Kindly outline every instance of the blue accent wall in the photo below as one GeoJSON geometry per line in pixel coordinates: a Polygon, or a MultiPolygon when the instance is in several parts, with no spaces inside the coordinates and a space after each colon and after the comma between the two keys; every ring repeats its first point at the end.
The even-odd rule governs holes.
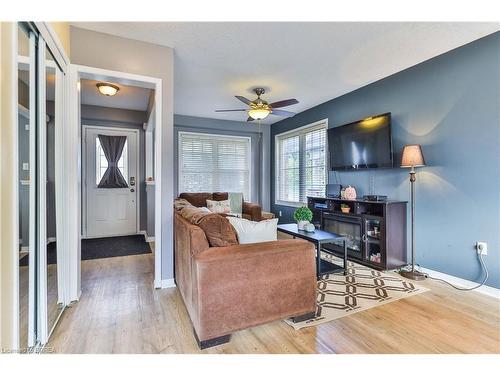
{"type": "MultiPolygon", "coordinates": [[[[421,144],[428,167],[417,169],[416,196],[416,219],[417,263],[424,267],[472,281],[480,281],[482,277],[480,266],[474,247],[476,241],[488,241],[488,255],[484,257],[491,275],[486,285],[500,288],[500,126],[500,33],[498,32],[310,109],[272,125],[271,130],[271,178],[273,182],[271,190],[271,209],[277,216],[281,210],[281,222],[291,222],[294,208],[275,204],[275,182],[274,135],[327,118],[331,128],[374,115],[391,111],[395,167],[399,165],[402,147],[406,144],[421,144]]],[[[352,184],[360,195],[370,193],[370,185],[374,194],[388,195],[390,199],[409,200],[408,169],[397,168],[337,173],[343,185],[352,184]]],[[[335,182],[333,172],[329,172],[329,182],[335,182]]]]}

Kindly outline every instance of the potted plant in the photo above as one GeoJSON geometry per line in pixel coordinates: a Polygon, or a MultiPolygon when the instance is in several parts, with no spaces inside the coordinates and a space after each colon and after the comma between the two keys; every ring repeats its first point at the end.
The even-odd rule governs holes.
{"type": "Polygon", "coordinates": [[[341,204],[341,211],[344,213],[349,213],[350,211],[350,206],[347,204],[341,204]]]}
{"type": "Polygon", "coordinates": [[[294,218],[297,222],[298,230],[305,230],[305,225],[309,223],[312,219],[313,217],[313,213],[308,207],[304,206],[303,207],[297,208],[294,213],[294,218]]]}

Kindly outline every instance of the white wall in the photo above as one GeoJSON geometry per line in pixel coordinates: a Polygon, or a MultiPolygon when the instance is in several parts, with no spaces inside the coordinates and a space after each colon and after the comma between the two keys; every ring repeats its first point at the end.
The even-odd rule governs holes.
{"type": "Polygon", "coordinates": [[[17,113],[17,83],[14,76],[17,69],[14,54],[17,36],[17,23],[1,22],[0,27],[0,168],[2,179],[0,186],[0,348],[11,349],[15,347],[15,336],[18,328],[15,317],[17,313],[16,299],[17,283],[16,264],[18,236],[14,231],[17,197],[16,149],[17,137],[17,122],[15,118],[14,108],[17,113]]]}

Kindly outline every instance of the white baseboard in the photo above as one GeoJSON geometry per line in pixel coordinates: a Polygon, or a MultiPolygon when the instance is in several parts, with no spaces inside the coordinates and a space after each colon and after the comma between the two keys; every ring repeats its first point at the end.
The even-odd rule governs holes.
{"type": "MultiPolygon", "coordinates": [[[[457,287],[468,288],[478,285],[478,283],[467,280],[443,273],[429,269],[425,268],[421,268],[421,271],[428,274],[433,277],[442,279],[457,286],[457,287]]],[[[474,290],[474,291],[494,298],[500,299],[500,289],[485,285],[484,285],[474,290]]]]}
{"type": "Polygon", "coordinates": [[[155,280],[154,285],[156,289],[158,289],[171,288],[176,287],[175,280],[173,279],[165,279],[163,280],[158,280],[160,281],[155,280]]]}
{"type": "Polygon", "coordinates": [[[145,239],[145,241],[149,243],[150,242],[155,242],[155,237],[150,237],[148,236],[146,231],[145,230],[141,230],[140,232],[139,230],[139,234],[140,234],[144,235],[145,239]]]}

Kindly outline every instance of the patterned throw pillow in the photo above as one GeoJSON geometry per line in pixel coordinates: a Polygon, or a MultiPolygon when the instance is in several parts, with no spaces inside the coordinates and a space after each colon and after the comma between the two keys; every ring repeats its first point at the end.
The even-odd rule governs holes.
{"type": "Polygon", "coordinates": [[[218,213],[223,213],[227,214],[231,212],[230,202],[229,198],[228,200],[218,201],[208,200],[207,198],[207,207],[211,212],[218,213]]]}

